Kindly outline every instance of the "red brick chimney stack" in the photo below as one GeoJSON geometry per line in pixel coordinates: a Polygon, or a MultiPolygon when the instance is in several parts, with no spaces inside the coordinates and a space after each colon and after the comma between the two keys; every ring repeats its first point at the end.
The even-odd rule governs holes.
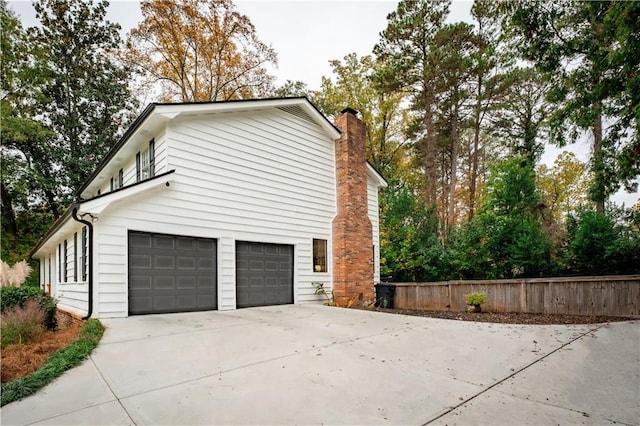
{"type": "Polygon", "coordinates": [[[347,108],[335,120],[335,125],[341,130],[341,136],[335,146],[336,171],[337,215],[332,223],[333,235],[333,284],[334,300],[338,306],[361,305],[374,302],[373,263],[373,247],[372,226],[368,216],[368,202],[366,156],[366,128],[363,122],[357,118],[357,111],[347,108]]]}

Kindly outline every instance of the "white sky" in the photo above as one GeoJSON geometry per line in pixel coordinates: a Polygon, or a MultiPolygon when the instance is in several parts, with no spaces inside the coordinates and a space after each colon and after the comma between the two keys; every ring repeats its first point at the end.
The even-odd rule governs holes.
{"type": "MultiPolygon", "coordinates": [[[[272,71],[277,79],[276,84],[280,85],[287,80],[302,81],[312,90],[319,89],[322,76],[331,76],[330,60],[341,59],[347,54],[355,52],[360,56],[370,54],[378,41],[380,32],[386,28],[386,16],[396,8],[397,1],[379,0],[322,0],[316,1],[294,0],[235,0],[238,11],[248,16],[255,26],[259,38],[278,52],[279,63],[278,68],[272,71]]],[[[112,0],[106,18],[121,25],[123,40],[128,31],[137,25],[142,18],[138,2],[129,0],[112,0]]],[[[8,1],[9,7],[19,16],[24,27],[36,26],[35,11],[29,0],[8,1]]],[[[472,0],[453,0],[448,22],[471,21],[470,11],[472,0]]],[[[631,206],[639,200],[639,193],[629,194],[621,190],[611,200],[631,206]]],[[[588,145],[577,144],[570,147],[582,162],[589,158],[588,145]]],[[[550,165],[560,151],[550,146],[541,160],[550,165]]]]}

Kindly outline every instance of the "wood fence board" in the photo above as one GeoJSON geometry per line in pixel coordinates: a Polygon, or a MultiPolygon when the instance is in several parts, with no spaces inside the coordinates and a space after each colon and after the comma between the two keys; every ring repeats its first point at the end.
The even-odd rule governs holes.
{"type": "Polygon", "coordinates": [[[402,309],[437,310],[463,311],[467,308],[464,295],[473,292],[485,292],[488,297],[488,302],[482,306],[483,311],[492,312],[519,312],[580,315],[633,316],[640,315],[640,275],[628,276],[582,277],[569,277],[537,279],[469,281],[453,281],[433,283],[390,283],[396,285],[394,307],[402,309]]]}

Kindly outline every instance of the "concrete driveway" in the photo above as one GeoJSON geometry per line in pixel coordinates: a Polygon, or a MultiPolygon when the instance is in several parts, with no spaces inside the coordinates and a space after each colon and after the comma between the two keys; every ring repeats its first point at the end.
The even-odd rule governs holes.
{"type": "Polygon", "coordinates": [[[290,305],[232,311],[143,316],[103,321],[107,327],[103,340],[90,359],[30,398],[2,407],[2,424],[318,424],[638,424],[640,420],[640,321],[586,326],[524,326],[450,321],[309,305],[290,305]]]}

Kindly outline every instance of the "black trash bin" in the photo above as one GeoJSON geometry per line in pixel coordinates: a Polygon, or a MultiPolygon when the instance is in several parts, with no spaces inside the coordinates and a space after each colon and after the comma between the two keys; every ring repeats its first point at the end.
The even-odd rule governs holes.
{"type": "Polygon", "coordinates": [[[389,309],[393,308],[393,302],[395,290],[395,285],[389,283],[383,282],[385,283],[379,283],[375,285],[376,291],[376,297],[375,306],[389,309]]]}

